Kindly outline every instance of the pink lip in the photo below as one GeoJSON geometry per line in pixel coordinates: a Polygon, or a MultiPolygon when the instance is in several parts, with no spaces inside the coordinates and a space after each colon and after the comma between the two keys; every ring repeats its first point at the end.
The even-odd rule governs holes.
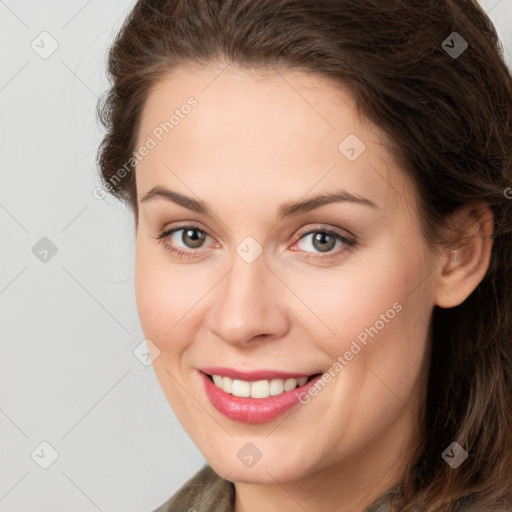
{"type": "Polygon", "coordinates": [[[216,409],[230,419],[241,422],[255,424],[265,423],[274,420],[299,403],[299,398],[302,394],[306,394],[309,388],[313,386],[323,376],[320,374],[302,386],[275,396],[270,396],[267,398],[252,398],[238,397],[225,392],[219,388],[201,371],[199,373],[203,381],[206,393],[211,402],[216,409]]]}
{"type": "MultiPolygon", "coordinates": [[[[284,372],[269,370],[261,370],[246,372],[239,371],[234,369],[223,367],[204,367],[198,369],[206,374],[224,376],[234,379],[249,381],[296,378],[297,379],[304,377],[308,377],[313,374],[307,374],[284,372]]],[[[313,372],[318,373],[320,372],[313,372]]]]}

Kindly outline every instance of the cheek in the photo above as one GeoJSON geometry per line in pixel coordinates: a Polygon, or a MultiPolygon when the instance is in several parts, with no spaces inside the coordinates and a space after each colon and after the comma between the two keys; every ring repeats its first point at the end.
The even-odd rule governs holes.
{"type": "Polygon", "coordinates": [[[397,310],[406,293],[409,276],[401,274],[395,269],[391,272],[386,267],[374,268],[362,264],[355,266],[348,266],[337,272],[321,272],[305,274],[295,278],[294,292],[308,306],[310,313],[304,313],[301,320],[317,333],[313,339],[323,334],[326,340],[331,340],[337,353],[344,348],[343,342],[355,338],[361,334],[360,338],[363,342],[365,330],[376,323],[379,330],[388,325],[387,321],[393,321],[399,316],[397,310]],[[380,319],[383,314],[384,320],[380,319]]]}
{"type": "Polygon", "coordinates": [[[177,321],[186,313],[185,306],[191,301],[188,297],[190,286],[183,274],[178,272],[173,272],[173,266],[167,261],[164,249],[158,245],[152,247],[151,242],[142,241],[139,237],[136,244],[135,263],[135,290],[137,309],[142,329],[146,338],[151,339],[158,347],[162,351],[166,350],[172,344],[175,349],[177,341],[173,335],[176,328],[181,325],[177,321]]]}
{"type": "Polygon", "coordinates": [[[310,337],[333,361],[343,355],[348,364],[355,366],[351,361],[359,361],[361,367],[383,367],[390,379],[397,378],[409,367],[411,379],[415,379],[414,370],[418,371],[423,359],[425,344],[432,307],[429,281],[424,279],[427,271],[427,262],[424,258],[421,244],[410,244],[405,248],[397,242],[396,247],[390,246],[366,257],[355,258],[337,271],[304,273],[299,277],[295,276],[294,292],[307,304],[311,312],[306,312],[300,321],[310,332],[310,337]],[[394,375],[393,368],[400,372],[394,375]]]}
{"type": "Polygon", "coordinates": [[[135,291],[137,308],[140,322],[144,335],[154,343],[160,351],[160,357],[155,361],[156,365],[164,365],[169,369],[187,360],[185,352],[192,347],[192,340],[197,339],[197,333],[203,324],[205,313],[205,308],[211,298],[206,296],[211,292],[219,278],[219,272],[205,266],[189,264],[181,264],[171,260],[165,249],[161,245],[139,239],[136,244],[135,261],[135,291]]]}
{"type": "Polygon", "coordinates": [[[158,354],[152,364],[155,374],[171,406],[182,422],[192,429],[194,425],[188,425],[187,402],[187,393],[175,381],[180,372],[178,367],[184,353],[189,347],[191,336],[187,335],[192,317],[187,315],[198,298],[190,296],[191,280],[181,272],[173,272],[173,266],[166,258],[165,251],[159,246],[153,247],[151,241],[143,242],[139,239],[136,244],[135,263],[135,291],[138,314],[144,336],[157,346],[158,354]]]}
{"type": "Polygon", "coordinates": [[[420,384],[426,362],[427,335],[431,311],[428,281],[417,286],[424,274],[423,259],[419,258],[392,264],[348,266],[333,279],[306,279],[302,275],[300,291],[304,300],[321,319],[321,324],[314,315],[308,315],[309,321],[302,324],[309,330],[309,337],[323,353],[329,356],[332,384],[328,384],[330,391],[318,398],[328,430],[337,432],[342,424],[341,432],[351,447],[343,446],[340,450],[354,450],[367,440],[376,437],[380,430],[394,423],[404,410],[404,403],[411,410],[417,410],[422,400],[420,384]]]}

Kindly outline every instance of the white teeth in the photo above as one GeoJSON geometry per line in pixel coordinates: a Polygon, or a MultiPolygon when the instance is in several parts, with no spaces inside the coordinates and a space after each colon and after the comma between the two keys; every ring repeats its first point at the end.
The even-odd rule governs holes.
{"type": "Polygon", "coordinates": [[[222,384],[223,382],[223,377],[217,375],[213,375],[213,380],[216,386],[220,388],[224,387],[223,386],[222,384]]]}
{"type": "Polygon", "coordinates": [[[284,383],[284,391],[289,391],[293,389],[297,386],[297,380],[292,378],[290,379],[286,379],[284,383]]]}
{"type": "Polygon", "coordinates": [[[270,381],[270,395],[273,396],[278,395],[284,392],[284,380],[280,379],[274,379],[270,381]]]}
{"type": "Polygon", "coordinates": [[[250,392],[250,396],[253,398],[265,398],[269,396],[270,392],[270,384],[268,380],[260,380],[250,384],[251,391],[250,392]]]}
{"type": "Polygon", "coordinates": [[[251,383],[245,381],[234,379],[232,382],[232,393],[234,396],[245,397],[249,397],[251,393],[251,383]]]}
{"type": "Polygon", "coordinates": [[[222,388],[225,392],[230,393],[232,393],[232,379],[228,377],[222,377],[223,379],[222,388]]]}
{"type": "Polygon", "coordinates": [[[225,392],[241,397],[262,398],[266,398],[270,396],[275,396],[287,391],[293,390],[298,386],[304,385],[307,381],[309,377],[303,377],[299,379],[290,378],[286,380],[282,379],[262,380],[250,382],[216,375],[212,375],[214,384],[225,392]]]}

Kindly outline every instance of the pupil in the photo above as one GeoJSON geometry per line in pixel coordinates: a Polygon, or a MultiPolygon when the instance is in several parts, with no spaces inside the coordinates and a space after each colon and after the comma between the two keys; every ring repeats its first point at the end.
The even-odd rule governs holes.
{"type": "Polygon", "coordinates": [[[333,248],[334,246],[335,240],[333,236],[325,233],[317,233],[314,238],[313,241],[314,246],[321,251],[327,251],[333,248]],[[315,244],[318,242],[323,245],[318,246],[315,244]],[[330,237],[330,241],[327,241],[327,245],[326,243],[326,239],[329,239],[330,237]]]}
{"type": "Polygon", "coordinates": [[[205,237],[204,232],[197,236],[194,236],[200,232],[200,230],[196,229],[190,229],[183,232],[182,240],[185,244],[191,246],[189,247],[195,248],[200,247],[205,237]],[[187,237],[191,240],[187,241],[184,237],[187,237]]]}

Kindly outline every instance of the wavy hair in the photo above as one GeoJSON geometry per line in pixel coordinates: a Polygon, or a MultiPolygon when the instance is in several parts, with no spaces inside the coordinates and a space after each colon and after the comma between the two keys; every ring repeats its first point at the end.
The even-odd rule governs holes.
{"type": "Polygon", "coordinates": [[[417,190],[422,231],[428,245],[435,248],[455,240],[457,235],[442,229],[450,215],[468,203],[484,201],[491,207],[494,219],[493,244],[489,268],[475,291],[459,306],[445,309],[434,306],[431,329],[432,352],[425,409],[425,442],[412,457],[399,494],[384,510],[443,512],[460,510],[461,501],[479,512],[512,509],[512,81],[495,28],[476,0],[140,0],[135,4],[109,50],[107,67],[111,86],[98,106],[98,116],[107,131],[97,153],[101,180],[110,193],[130,206],[138,223],[137,195],[134,171],[125,180],[113,179],[121,168],[131,170],[142,111],[151,89],[165,74],[185,63],[207,64],[221,60],[248,69],[276,67],[301,70],[334,80],[352,93],[361,114],[384,130],[387,138],[386,146],[402,171],[410,177],[417,190]],[[453,440],[463,446],[470,456],[459,468],[453,470],[440,455],[453,440]],[[458,56],[448,50],[463,39],[469,46],[458,56]]]}

